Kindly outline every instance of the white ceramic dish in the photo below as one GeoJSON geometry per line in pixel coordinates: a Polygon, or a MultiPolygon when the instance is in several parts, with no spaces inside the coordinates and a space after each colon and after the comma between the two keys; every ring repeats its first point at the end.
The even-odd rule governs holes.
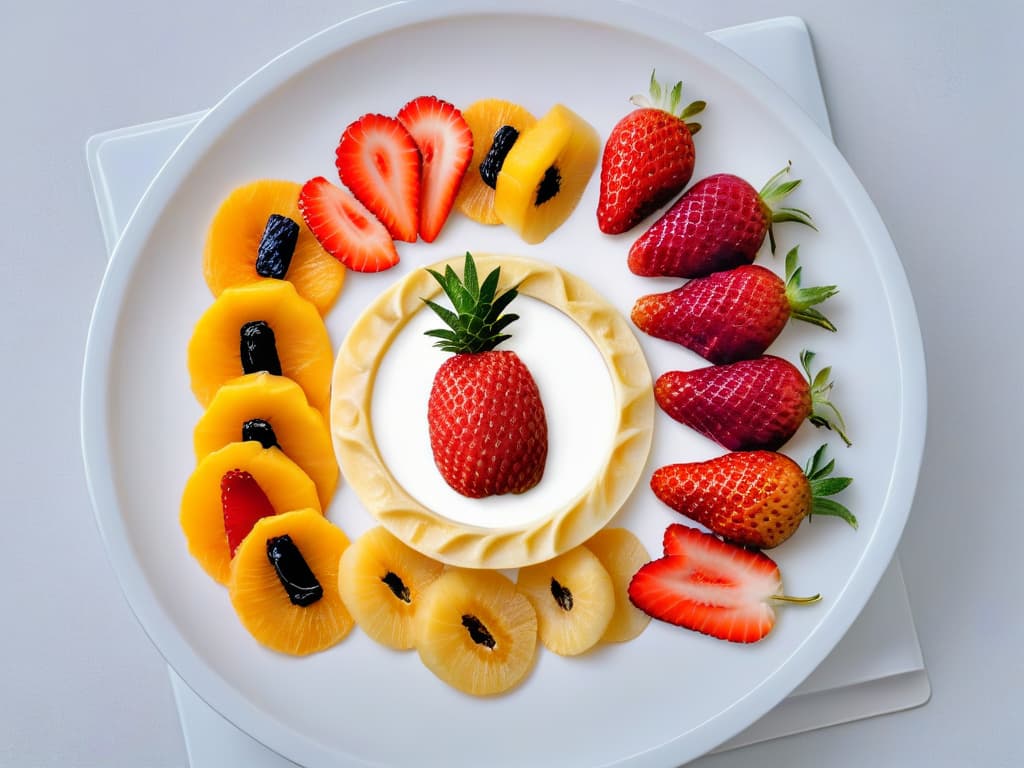
{"type": "MultiPolygon", "coordinates": [[[[215,709],[275,750],[303,764],[672,765],[702,754],[753,722],[783,698],[824,658],[857,616],[892,556],[911,504],[923,445],[926,407],[923,352],[911,298],[897,255],[870,200],[833,146],[787,96],[734,54],[678,23],[626,5],[598,2],[568,11],[550,11],[540,2],[519,3],[515,13],[478,3],[421,3],[396,5],[333,27],[281,56],[238,87],[199,123],[150,187],[117,247],[98,299],[86,353],[82,405],[83,451],[96,516],[126,595],[146,630],[172,667],[215,709]],[[191,464],[191,427],[200,411],[190,394],[184,352],[192,325],[211,300],[199,270],[206,225],[217,203],[235,184],[266,175],[300,180],[332,171],[334,141],[346,123],[366,111],[393,112],[411,96],[430,91],[461,105],[492,94],[517,101],[538,113],[563,100],[604,134],[627,109],[626,96],[642,89],[651,68],[685,81],[688,97],[708,99],[695,177],[722,170],[741,174],[757,185],[790,159],[803,184],[793,202],[813,212],[821,233],[780,228],[780,248],[800,242],[807,283],[836,282],[843,292],[826,306],[840,333],[789,327],[772,351],[793,360],[802,346],[812,346],[838,377],[836,395],[855,442],[852,448],[806,425],[784,451],[801,460],[827,438],[840,471],[857,479],[843,497],[861,520],[858,532],[834,520],[813,521],[774,553],[791,592],[821,591],[826,600],[816,607],[785,611],[771,637],[752,647],[735,646],[655,623],[638,640],[571,660],[542,652],[525,685],[497,699],[470,699],[443,686],[410,654],[389,653],[356,632],[340,646],[311,659],[282,658],[261,650],[237,624],[225,594],[189,559],[177,521],[177,503],[191,464]]],[[[592,182],[575,216],[543,244],[527,248],[504,230],[453,218],[437,243],[402,247],[399,272],[352,277],[327,321],[336,345],[365,302],[414,266],[469,249],[519,253],[574,269],[626,312],[636,296],[670,286],[672,282],[631,277],[623,264],[632,237],[601,237],[593,218],[597,184],[592,182]]],[[[720,450],[676,424],[660,419],[649,465],[710,457],[720,450]]],[[[678,518],[641,489],[619,517],[656,552],[662,530],[678,518]]],[[[642,338],[652,372],[702,365],[700,359],[662,342],[642,338]]],[[[353,536],[372,523],[342,489],[330,515],[353,536]]],[[[758,259],[780,270],[781,257],[758,259]]]]}

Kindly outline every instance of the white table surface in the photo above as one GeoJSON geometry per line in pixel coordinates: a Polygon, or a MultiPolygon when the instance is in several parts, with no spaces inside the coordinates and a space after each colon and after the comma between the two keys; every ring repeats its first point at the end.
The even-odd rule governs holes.
{"type": "MultiPolygon", "coordinates": [[[[1020,542],[1024,537],[1014,435],[1024,421],[1014,407],[1024,373],[1013,313],[1024,276],[1016,223],[1024,156],[1015,133],[1023,121],[1017,43],[1024,7],[1015,3],[837,3],[730,0],[699,4],[643,0],[643,6],[677,14],[697,28],[708,30],[772,16],[801,15],[811,30],[837,143],[881,211],[903,260],[916,301],[929,368],[929,432],[917,497],[899,552],[934,692],[925,707],[774,741],[698,760],[698,766],[1017,766],[1024,680],[1020,542]]],[[[81,360],[89,317],[105,264],[105,251],[84,160],[84,139],[103,130],[206,108],[270,57],[341,18],[375,6],[378,0],[213,3],[190,0],[151,6],[119,0],[6,4],[0,35],[3,107],[0,111],[0,165],[7,219],[0,228],[5,301],[0,301],[5,447],[2,468],[5,532],[0,600],[8,608],[0,625],[0,766],[185,766],[186,758],[165,666],[132,615],[108,564],[87,498],[80,455],[78,421],[81,360]]]]}

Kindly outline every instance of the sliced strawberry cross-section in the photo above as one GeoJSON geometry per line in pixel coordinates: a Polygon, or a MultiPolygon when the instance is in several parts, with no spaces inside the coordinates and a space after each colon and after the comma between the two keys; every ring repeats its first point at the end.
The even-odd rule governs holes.
{"type": "Polygon", "coordinates": [[[406,128],[395,118],[378,114],[366,114],[350,124],[343,133],[336,151],[336,166],[341,180],[358,200],[380,220],[394,239],[414,243],[418,234],[420,195],[420,150],[406,128]]]}
{"type": "Polygon", "coordinates": [[[394,243],[387,229],[369,210],[346,190],[332,184],[323,177],[316,177],[306,182],[300,191],[299,208],[307,225],[322,247],[347,267],[359,272],[378,272],[398,264],[399,258],[394,243]]]}
{"type": "Polygon", "coordinates": [[[629,598],[638,608],[654,618],[732,642],[749,643],[759,641],[772,630],[776,619],[772,601],[803,603],[816,602],[821,597],[793,598],[781,594],[781,575],[775,562],[762,553],[745,549],[725,542],[713,535],[679,524],[668,526],[664,538],[665,556],[642,566],[632,579],[628,589],[629,598]]]}
{"type": "Polygon", "coordinates": [[[425,242],[433,242],[446,222],[473,154],[473,135],[461,112],[452,104],[433,96],[420,96],[407,103],[398,113],[397,118],[410,133],[420,151],[422,166],[420,197],[419,235],[425,242]]]}

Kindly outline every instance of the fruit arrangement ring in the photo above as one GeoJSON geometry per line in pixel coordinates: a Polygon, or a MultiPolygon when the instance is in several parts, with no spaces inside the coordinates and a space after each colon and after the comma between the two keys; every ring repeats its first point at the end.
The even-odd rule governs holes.
{"type": "MultiPolygon", "coordinates": [[[[605,361],[614,392],[615,434],[608,455],[588,490],[567,504],[527,524],[495,528],[462,524],[419,502],[396,481],[377,447],[371,410],[374,378],[394,338],[440,289],[426,270],[416,270],[381,294],[364,312],[340,347],[333,374],[331,412],[332,434],[342,471],[370,513],[400,539],[416,549],[449,564],[478,568],[516,568],[550,559],[587,540],[614,516],[642,477],[651,443],[654,412],[651,377],[642,350],[623,316],[578,277],[546,263],[515,256],[476,255],[476,262],[482,273],[500,265],[503,286],[517,285],[520,293],[541,300],[566,314],[586,333],[605,361]]],[[[435,269],[461,265],[461,258],[435,265],[435,269]]]]}

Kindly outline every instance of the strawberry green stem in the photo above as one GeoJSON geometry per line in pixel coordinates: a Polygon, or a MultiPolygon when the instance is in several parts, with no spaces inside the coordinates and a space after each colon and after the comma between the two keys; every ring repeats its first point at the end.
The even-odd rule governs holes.
{"type": "Polygon", "coordinates": [[[825,454],[828,446],[824,443],[810,459],[804,471],[809,483],[812,495],[812,505],[809,518],[816,514],[839,517],[856,529],[858,525],[857,519],[848,508],[836,501],[827,497],[837,494],[849,486],[854,481],[848,477],[831,477],[835,464],[834,459],[825,463],[825,454]]]}
{"type": "Polygon", "coordinates": [[[813,374],[810,367],[815,354],[808,350],[802,350],[800,357],[800,361],[810,386],[810,391],[812,402],[812,409],[808,420],[817,427],[824,427],[835,431],[840,436],[847,446],[853,445],[846,433],[846,428],[842,415],[836,407],[828,398],[834,384],[829,378],[831,374],[831,366],[821,369],[817,374],[813,374]]]}
{"type": "Polygon", "coordinates": [[[701,124],[694,122],[687,122],[687,120],[703,111],[706,106],[706,102],[700,100],[692,102],[681,109],[682,81],[677,82],[670,88],[660,83],[656,78],[656,72],[652,70],[649,86],[649,94],[638,94],[631,97],[629,101],[638,107],[660,109],[684,121],[691,135],[697,133],[701,128],[701,124]]]}
{"type": "Polygon", "coordinates": [[[822,599],[820,593],[807,597],[797,597],[785,595],[772,595],[770,599],[791,604],[797,604],[801,605],[812,604],[818,602],[822,599]]]}
{"type": "Polygon", "coordinates": [[[790,308],[792,318],[813,324],[834,332],[837,330],[833,323],[813,306],[826,300],[838,292],[837,286],[801,287],[801,277],[802,267],[798,265],[798,246],[794,246],[788,253],[786,257],[786,277],[785,292],[790,308]]]}
{"type": "Polygon", "coordinates": [[[817,230],[808,212],[799,209],[790,207],[776,207],[778,203],[800,185],[802,180],[798,179],[784,180],[791,168],[791,162],[769,179],[761,190],[759,194],[768,224],[768,233],[770,242],[771,252],[775,254],[776,244],[773,228],[773,224],[788,221],[800,223],[817,230]]]}

